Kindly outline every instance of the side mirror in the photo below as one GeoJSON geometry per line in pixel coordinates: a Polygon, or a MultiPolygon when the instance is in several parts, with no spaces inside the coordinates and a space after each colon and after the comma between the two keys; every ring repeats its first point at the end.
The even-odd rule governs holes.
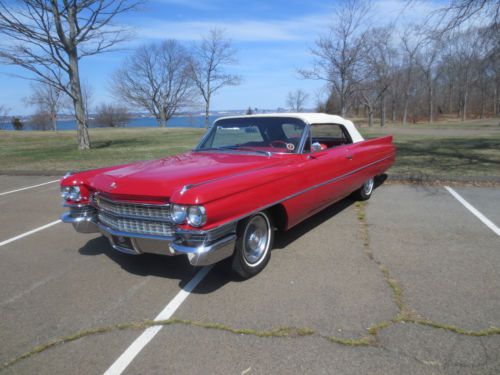
{"type": "Polygon", "coordinates": [[[313,142],[315,143],[312,143],[311,150],[313,152],[321,151],[322,149],[321,144],[317,142],[313,142]]]}

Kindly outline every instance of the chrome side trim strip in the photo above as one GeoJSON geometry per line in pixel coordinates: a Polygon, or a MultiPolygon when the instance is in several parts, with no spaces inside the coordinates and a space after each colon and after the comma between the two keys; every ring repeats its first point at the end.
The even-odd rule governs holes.
{"type": "Polygon", "coordinates": [[[271,205],[271,206],[277,203],[280,203],[286,200],[290,199],[307,192],[309,191],[326,185],[337,181],[343,179],[356,173],[362,170],[374,165],[390,158],[394,155],[390,155],[364,166],[342,175],[323,182],[303,190],[299,192],[293,194],[271,205]]]}
{"type": "Polygon", "coordinates": [[[326,185],[340,180],[352,175],[362,170],[370,167],[381,162],[394,157],[394,153],[390,155],[366,165],[357,169],[337,177],[331,179],[310,187],[298,192],[259,208],[247,214],[241,215],[222,224],[210,229],[210,230],[214,230],[218,228],[238,221],[246,217],[250,216],[284,201],[288,200],[305,193],[315,189],[326,185]]]}
{"type": "Polygon", "coordinates": [[[271,165],[269,165],[259,168],[254,169],[250,171],[246,171],[234,173],[229,176],[224,176],[215,178],[208,180],[207,180],[193,184],[187,185],[183,187],[180,193],[183,194],[188,190],[194,188],[211,183],[223,180],[229,178],[240,176],[258,171],[259,171],[275,167],[277,165],[275,164],[271,165]],[[187,187],[188,185],[188,189],[184,189],[187,187]]]}

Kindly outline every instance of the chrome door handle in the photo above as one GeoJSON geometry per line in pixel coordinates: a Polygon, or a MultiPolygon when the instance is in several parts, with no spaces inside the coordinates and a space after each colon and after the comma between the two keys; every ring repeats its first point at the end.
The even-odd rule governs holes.
{"type": "Polygon", "coordinates": [[[346,155],[347,159],[352,160],[353,159],[353,155],[347,155],[347,157],[346,155]]]}

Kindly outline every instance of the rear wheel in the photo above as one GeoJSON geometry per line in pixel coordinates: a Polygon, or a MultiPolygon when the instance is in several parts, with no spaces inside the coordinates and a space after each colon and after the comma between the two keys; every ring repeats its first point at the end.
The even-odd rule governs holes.
{"type": "Polygon", "coordinates": [[[360,189],[356,191],[355,195],[358,200],[363,200],[361,201],[367,200],[371,197],[374,187],[374,182],[375,184],[374,178],[370,178],[370,179],[366,181],[360,189]]]}
{"type": "Polygon", "coordinates": [[[245,279],[253,276],[260,272],[267,264],[270,258],[270,254],[274,239],[274,233],[271,218],[267,212],[262,211],[242,221],[238,226],[236,247],[231,262],[231,270],[237,275],[245,279]]]}

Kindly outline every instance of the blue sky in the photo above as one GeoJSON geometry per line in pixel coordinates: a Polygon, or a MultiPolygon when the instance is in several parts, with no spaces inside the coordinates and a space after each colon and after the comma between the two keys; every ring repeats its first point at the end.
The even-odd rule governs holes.
{"type": "MultiPolygon", "coordinates": [[[[115,102],[109,91],[109,79],[127,55],[140,44],[174,38],[188,45],[197,41],[210,29],[216,27],[223,29],[232,40],[237,52],[238,65],[228,67],[228,71],[240,74],[243,80],[241,85],[222,89],[214,98],[212,108],[216,110],[254,108],[273,109],[286,106],[287,92],[301,88],[309,94],[307,106],[313,107],[322,92],[322,82],[301,79],[297,73],[297,68],[308,68],[312,60],[309,50],[320,33],[326,32],[334,19],[335,7],[340,6],[342,1],[296,0],[253,1],[223,0],[149,0],[140,11],[121,17],[118,22],[134,27],[135,38],[121,45],[122,50],[103,54],[81,60],[82,81],[87,82],[93,90],[93,106],[105,102],[115,102]]],[[[411,9],[406,9],[406,0],[374,0],[371,24],[380,25],[397,18],[399,26],[421,20],[437,5],[431,2],[413,2],[411,9]]],[[[11,109],[11,114],[29,115],[35,109],[26,106],[23,100],[30,92],[30,82],[11,76],[28,74],[18,68],[0,65],[0,104],[11,109]]]]}

